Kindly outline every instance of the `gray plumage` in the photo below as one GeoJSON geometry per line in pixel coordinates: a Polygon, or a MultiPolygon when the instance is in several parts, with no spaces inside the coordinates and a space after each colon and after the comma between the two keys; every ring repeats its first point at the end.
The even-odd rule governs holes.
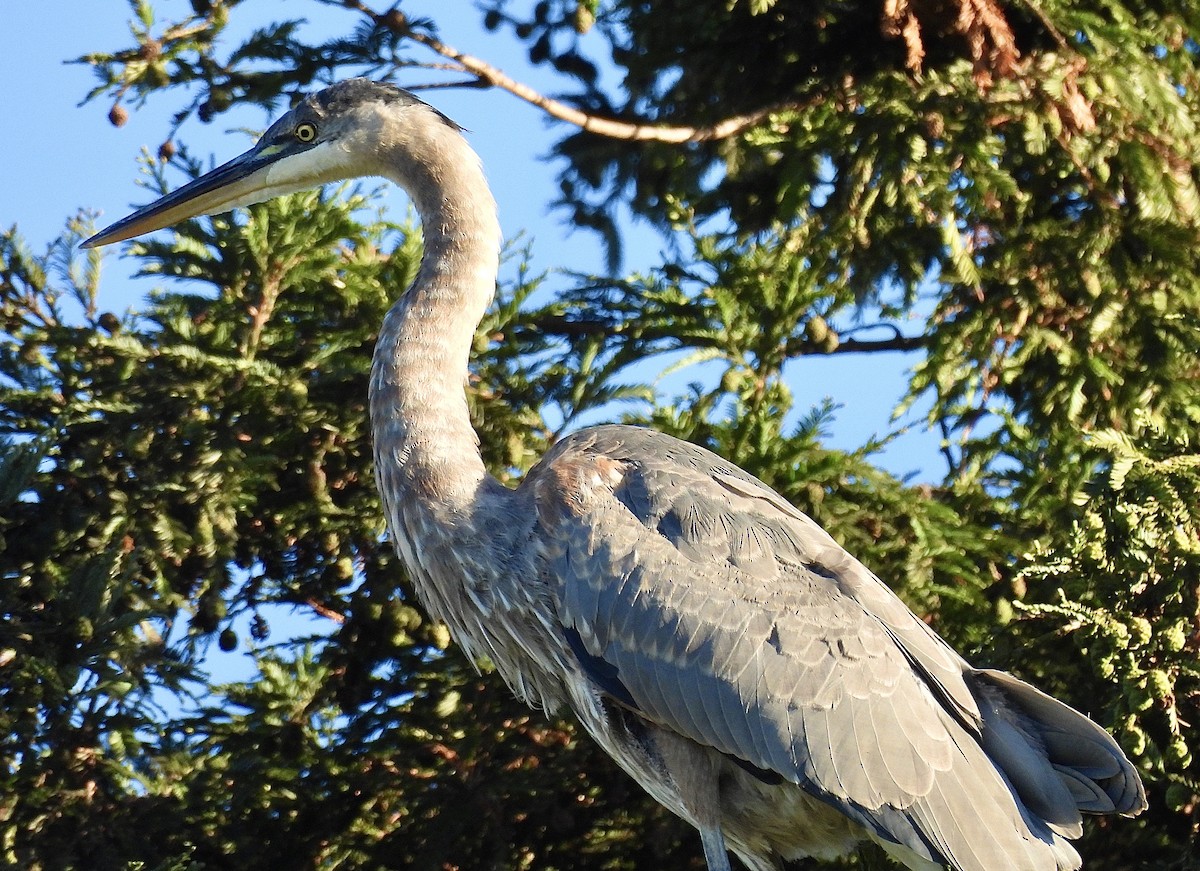
{"type": "Polygon", "coordinates": [[[311,96],[274,124],[253,150],[98,234],[88,244],[114,242],[189,217],[348,177],[380,174],[407,188],[422,219],[427,247],[418,277],[385,318],[373,362],[370,402],[378,482],[391,535],[424,603],[472,657],[488,657],[522,700],[551,712],[571,708],[586,731],[657,800],[699,829],[710,871],[728,869],[727,846],[753,871],[774,871],[790,858],[838,856],[871,838],[910,868],[1051,870],[1080,866],[1068,839],[1081,834],[1081,813],[1136,813],[1146,806],[1142,782],[1110,736],[1084,716],[1003,672],[974,669],[910,612],[892,592],[812,521],[760,482],[705,450],[644,429],[608,425],[579,432],[558,443],[513,491],[485,471],[462,391],[474,329],[494,293],[501,233],[484,174],[456,125],[405,91],[354,79],[311,96]]]}

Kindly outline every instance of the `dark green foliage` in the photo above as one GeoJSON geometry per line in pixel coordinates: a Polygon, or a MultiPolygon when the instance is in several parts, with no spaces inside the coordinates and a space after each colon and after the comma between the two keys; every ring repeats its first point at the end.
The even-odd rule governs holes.
{"type": "MultiPolygon", "coordinates": [[[[759,476],[817,519],[979,664],[1007,666],[1110,726],[1146,775],[1153,807],[1140,819],[1093,824],[1081,847],[1089,869],[1193,868],[1200,815],[1197,459],[1200,196],[1197,192],[1197,12],[1190,3],[1046,2],[851,3],[834,0],[490,0],[480,15],[558,73],[576,106],[603,116],[696,130],[685,144],[563,131],[562,204],[576,223],[619,243],[614,216],[627,207],[660,226],[675,256],[644,276],[580,277],[537,306],[527,271],[501,291],[478,333],[469,397],[489,468],[514,482],[565,427],[618,414],[708,446],[759,476]],[[846,453],[823,444],[834,405],[795,409],[790,385],[814,355],[914,367],[908,402],[922,404],[948,464],[914,486],[873,465],[889,436],[846,453]],[[691,366],[696,382],[664,398],[643,381],[691,366]],[[708,125],[769,108],[770,113],[725,135],[706,135],[708,125]]],[[[371,347],[386,305],[415,272],[418,236],[373,215],[369,193],[303,194],[181,229],[170,243],[135,243],[128,251],[165,286],[136,316],[102,311],[98,254],[76,255],[80,221],[40,256],[9,231],[0,242],[0,863],[23,868],[702,868],[697,841],[565,724],[523,709],[493,675],[478,676],[413,600],[381,529],[364,404],[371,347]],[[243,681],[215,687],[197,663],[213,649],[251,651],[254,672],[243,681]],[[306,614],[305,638],[272,628],[306,614]]],[[[192,2],[187,20],[155,23],[150,2],[136,0],[132,45],[90,54],[100,94],[125,103],[174,99],[178,126],[246,102],[274,109],[323,80],[419,63],[437,24],[347,2],[345,31],[308,46],[279,8],[250,0],[192,2]]],[[[297,21],[319,1],[286,7],[297,21]]],[[[867,853],[850,865],[883,867],[867,853]]]]}

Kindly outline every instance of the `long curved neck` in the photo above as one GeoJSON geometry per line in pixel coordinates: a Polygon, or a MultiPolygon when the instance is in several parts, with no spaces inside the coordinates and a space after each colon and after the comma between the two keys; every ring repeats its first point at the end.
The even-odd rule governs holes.
{"type": "Polygon", "coordinates": [[[417,502],[450,516],[469,509],[487,478],[464,395],[469,355],[476,328],[494,294],[501,233],[494,203],[478,159],[457,130],[431,113],[431,123],[377,131],[389,159],[379,170],[408,191],[419,214],[425,238],[425,252],[417,278],[407,293],[394,303],[385,318],[373,357],[370,401],[377,474],[394,534],[403,503],[417,502]]]}

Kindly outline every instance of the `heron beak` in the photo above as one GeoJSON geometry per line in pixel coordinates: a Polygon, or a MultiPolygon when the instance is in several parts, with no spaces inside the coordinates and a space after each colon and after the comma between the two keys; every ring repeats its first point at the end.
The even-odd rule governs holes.
{"type": "Polygon", "coordinates": [[[254,148],[111,225],[82,243],[82,248],[92,248],[126,240],[200,215],[217,214],[267,199],[275,194],[267,180],[266,171],[282,154],[282,148],[254,148]]]}

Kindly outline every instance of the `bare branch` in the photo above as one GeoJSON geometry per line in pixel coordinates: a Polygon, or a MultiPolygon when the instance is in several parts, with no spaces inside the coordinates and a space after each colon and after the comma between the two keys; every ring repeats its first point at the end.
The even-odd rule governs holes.
{"type": "Polygon", "coordinates": [[[346,0],[344,6],[360,11],[380,27],[387,27],[457,63],[460,69],[473,75],[482,83],[502,89],[541,109],[549,115],[592,133],[614,139],[669,143],[674,144],[715,141],[733,137],[765,121],[773,114],[803,107],[800,102],[780,102],[749,113],[732,116],[711,125],[698,127],[665,125],[629,121],[593,115],[542,94],[533,88],[512,78],[496,67],[479,58],[462,52],[426,33],[412,29],[403,15],[394,10],[383,14],[377,13],[358,0],[346,0]]]}
{"type": "MultiPolygon", "coordinates": [[[[842,340],[837,347],[828,353],[869,353],[893,351],[908,352],[923,349],[927,343],[927,339],[924,335],[912,336],[898,335],[892,338],[872,341],[849,339],[842,340]]],[[[801,353],[821,353],[815,349],[806,348],[801,353]]]]}
{"type": "Polygon", "coordinates": [[[344,623],[346,619],[344,614],[324,604],[313,597],[309,597],[304,601],[315,613],[340,625],[344,623]]]}
{"type": "MultiPolygon", "coordinates": [[[[798,336],[789,341],[784,350],[787,357],[858,353],[911,352],[925,348],[929,339],[924,335],[906,336],[891,324],[877,324],[868,328],[888,328],[894,331],[893,335],[885,339],[867,340],[844,338],[834,347],[814,342],[803,336],[798,336]]],[[[540,315],[530,320],[529,326],[542,335],[555,336],[571,339],[598,335],[609,338],[616,334],[615,323],[610,319],[581,317],[561,315],[540,315]]]]}
{"type": "Polygon", "coordinates": [[[940,451],[947,463],[948,467],[947,478],[957,477],[960,472],[959,463],[952,450],[953,436],[949,423],[944,417],[938,417],[938,424],[942,434],[940,451]]]}

